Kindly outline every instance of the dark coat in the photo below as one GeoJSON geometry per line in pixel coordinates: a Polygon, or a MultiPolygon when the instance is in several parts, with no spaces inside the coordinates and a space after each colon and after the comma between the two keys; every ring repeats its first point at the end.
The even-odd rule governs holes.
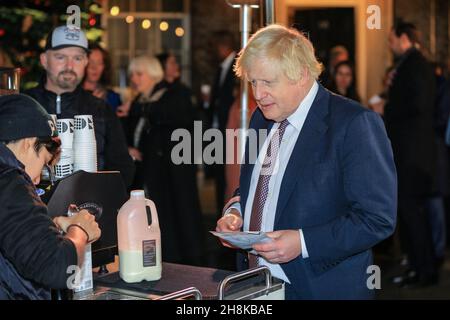
{"type": "Polygon", "coordinates": [[[392,143],[395,161],[398,173],[399,187],[399,194],[420,195],[428,195],[436,191],[436,155],[435,132],[433,126],[433,118],[435,99],[435,78],[431,66],[419,51],[413,48],[404,54],[397,65],[393,81],[388,93],[388,101],[385,108],[385,120],[387,131],[392,143]]]}
{"type": "Polygon", "coordinates": [[[215,76],[213,85],[211,93],[209,111],[209,121],[213,124],[213,117],[217,117],[218,121],[219,129],[224,132],[225,131],[228,120],[230,109],[235,99],[234,91],[238,82],[233,70],[233,64],[231,64],[221,85],[220,84],[220,67],[217,71],[215,76]]]}
{"type": "Polygon", "coordinates": [[[4,144],[0,143],[0,195],[0,300],[9,299],[50,299],[50,288],[60,289],[67,288],[67,279],[73,273],[68,273],[68,266],[77,265],[77,253],[74,244],[59,233],[56,226],[49,217],[46,207],[37,195],[35,187],[26,173],[22,164],[16,159],[14,155],[4,144]]]}
{"type": "MultiPolygon", "coordinates": [[[[95,97],[79,86],[73,92],[63,93],[61,96],[61,118],[72,118],[76,115],[92,115],[93,117],[97,147],[98,170],[115,170],[120,171],[126,186],[131,184],[135,169],[131,157],[129,156],[125,137],[123,130],[119,121],[109,105],[101,99],[95,97]]],[[[57,95],[54,93],[45,89],[42,82],[38,87],[32,89],[25,92],[42,104],[49,114],[56,114],[56,103],[57,95]]]]}
{"type": "MultiPolygon", "coordinates": [[[[203,237],[202,218],[196,181],[196,166],[193,162],[193,151],[191,155],[190,164],[174,164],[172,157],[172,150],[180,141],[171,141],[173,131],[177,129],[184,129],[185,133],[192,134],[195,116],[195,110],[191,101],[191,91],[179,81],[170,84],[164,81],[155,87],[154,93],[160,90],[166,90],[160,98],[153,102],[141,103],[135,101],[129,114],[145,115],[147,122],[140,144],[143,155],[143,171],[144,179],[148,192],[147,196],[156,203],[161,231],[163,260],[167,262],[176,262],[188,264],[200,264],[203,253],[203,237]]],[[[131,127],[128,132],[133,132],[132,127],[137,121],[131,118],[131,127]]],[[[193,134],[190,140],[193,144],[193,134]]]]}

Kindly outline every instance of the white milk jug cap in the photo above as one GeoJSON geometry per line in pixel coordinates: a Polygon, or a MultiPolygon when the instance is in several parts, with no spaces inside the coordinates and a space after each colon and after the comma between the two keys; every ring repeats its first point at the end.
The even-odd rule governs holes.
{"type": "Polygon", "coordinates": [[[145,194],[144,190],[132,190],[130,194],[132,198],[145,198],[145,194]]]}

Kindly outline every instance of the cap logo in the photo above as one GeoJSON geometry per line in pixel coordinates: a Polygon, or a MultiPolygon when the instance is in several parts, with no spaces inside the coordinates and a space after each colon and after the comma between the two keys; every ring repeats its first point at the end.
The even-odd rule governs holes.
{"type": "Polygon", "coordinates": [[[65,34],[65,38],[70,41],[78,41],[80,38],[80,29],[74,28],[70,28],[66,27],[64,30],[65,34]]]}

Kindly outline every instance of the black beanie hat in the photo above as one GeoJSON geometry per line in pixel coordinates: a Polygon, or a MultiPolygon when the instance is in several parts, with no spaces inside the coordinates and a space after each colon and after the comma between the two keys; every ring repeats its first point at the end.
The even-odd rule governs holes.
{"type": "Polygon", "coordinates": [[[0,96],[0,141],[8,141],[17,140],[30,137],[54,137],[58,135],[55,124],[51,117],[37,101],[27,95],[21,94],[8,95],[0,96]]]}

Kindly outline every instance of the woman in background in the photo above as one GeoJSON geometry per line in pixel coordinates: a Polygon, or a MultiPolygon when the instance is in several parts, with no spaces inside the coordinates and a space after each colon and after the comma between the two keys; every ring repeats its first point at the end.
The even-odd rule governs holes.
{"type": "Polygon", "coordinates": [[[111,72],[109,55],[107,51],[97,44],[90,44],[89,62],[86,68],[86,75],[83,82],[83,88],[88,91],[91,91],[93,95],[106,101],[113,108],[114,112],[122,103],[120,95],[109,88],[111,72]]]}
{"type": "Polygon", "coordinates": [[[144,166],[143,162],[144,158],[143,154],[145,146],[144,136],[148,130],[148,120],[146,116],[145,109],[148,103],[157,96],[152,96],[155,86],[158,83],[163,79],[163,71],[157,59],[152,56],[140,56],[133,59],[130,63],[128,70],[132,87],[138,93],[131,103],[129,102],[124,104],[117,109],[117,113],[122,119],[122,123],[126,134],[128,145],[128,150],[130,155],[135,162],[136,168],[135,179],[130,189],[144,189],[144,166]]]}
{"type": "Polygon", "coordinates": [[[355,79],[355,74],[353,65],[348,61],[343,61],[336,64],[331,84],[329,89],[333,92],[353,100],[360,102],[360,98],[356,90],[355,79]]]}
{"type": "Polygon", "coordinates": [[[172,141],[172,135],[175,130],[188,131],[193,138],[194,122],[196,118],[195,108],[192,103],[192,91],[180,81],[180,68],[175,56],[169,53],[164,53],[157,56],[164,71],[164,78],[155,88],[156,92],[163,90],[161,98],[153,103],[149,110],[149,119],[151,128],[148,137],[149,141],[148,146],[153,146],[146,154],[151,165],[146,177],[149,184],[149,191],[160,203],[161,213],[161,226],[166,228],[166,236],[162,235],[162,241],[166,240],[166,261],[176,262],[195,265],[203,265],[204,245],[204,232],[196,178],[197,168],[194,162],[194,142],[192,137],[189,146],[191,151],[190,155],[178,152],[171,153],[174,147],[180,144],[182,140],[172,141]],[[180,156],[188,161],[180,163],[177,161],[180,156]],[[163,183],[151,184],[155,180],[163,183]]]}
{"type": "Polygon", "coordinates": [[[192,153],[187,163],[179,163],[180,158],[186,158],[177,152],[172,156],[172,149],[183,141],[172,141],[172,135],[175,130],[179,129],[193,133],[194,111],[191,100],[191,91],[179,81],[179,67],[174,56],[169,54],[162,54],[157,57],[136,57],[131,63],[129,69],[132,84],[139,94],[132,103],[126,120],[129,142],[133,143],[130,148],[130,154],[137,159],[141,159],[142,171],[135,178],[144,185],[148,197],[156,203],[161,231],[163,261],[170,262],[197,265],[203,265],[203,237],[202,216],[200,208],[196,179],[196,167],[193,163],[192,153]]]}

